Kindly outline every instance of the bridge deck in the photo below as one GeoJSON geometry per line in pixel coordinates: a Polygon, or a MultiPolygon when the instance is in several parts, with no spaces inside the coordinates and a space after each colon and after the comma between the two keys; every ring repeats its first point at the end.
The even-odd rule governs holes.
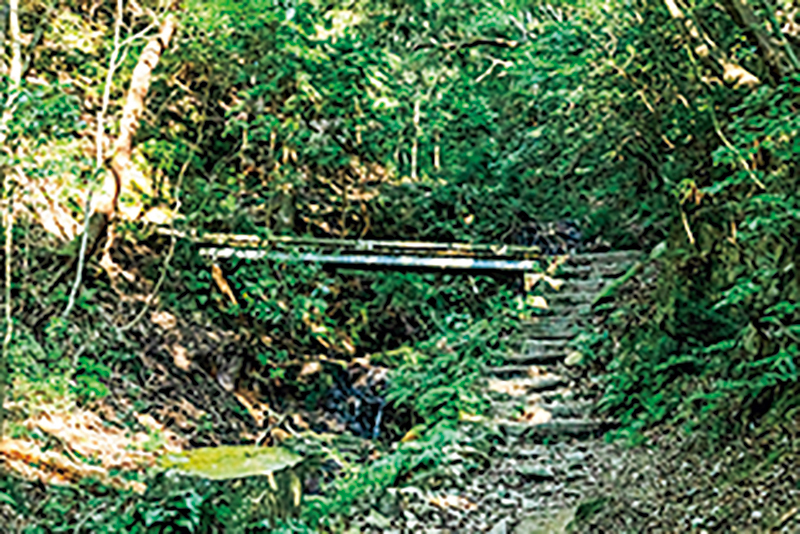
{"type": "MultiPolygon", "coordinates": [[[[194,232],[182,232],[159,227],[159,234],[190,240],[198,246],[201,255],[214,261],[222,259],[263,259],[279,262],[297,261],[322,264],[340,268],[357,269],[411,269],[521,273],[541,270],[542,262],[553,256],[543,254],[539,248],[498,244],[485,244],[371,240],[349,239],[323,239],[308,237],[237,235],[233,234],[208,234],[200,235],[194,232]]],[[[635,251],[621,251],[614,253],[602,253],[601,256],[629,255],[635,251]]],[[[570,255],[576,260],[582,258],[592,262],[593,254],[570,255]]]]}
{"type": "Polygon", "coordinates": [[[252,235],[210,233],[202,234],[172,230],[167,228],[158,228],[157,232],[162,235],[187,239],[204,248],[221,247],[236,249],[289,250],[300,250],[311,249],[315,252],[325,252],[377,254],[420,254],[455,255],[473,257],[483,257],[521,259],[535,259],[541,255],[541,250],[537,247],[518,246],[502,244],[478,244],[458,242],[431,242],[388,240],[376,240],[275,236],[263,237],[252,235]]]}
{"type": "Polygon", "coordinates": [[[377,267],[394,268],[416,268],[425,269],[458,270],[503,271],[520,272],[533,271],[539,263],[537,260],[515,260],[449,256],[437,257],[427,257],[415,255],[322,254],[314,253],[290,253],[265,250],[248,250],[228,248],[209,248],[200,250],[201,255],[213,259],[228,258],[251,259],[266,259],[279,262],[296,261],[325,264],[341,267],[358,268],[373,268],[377,267]]]}

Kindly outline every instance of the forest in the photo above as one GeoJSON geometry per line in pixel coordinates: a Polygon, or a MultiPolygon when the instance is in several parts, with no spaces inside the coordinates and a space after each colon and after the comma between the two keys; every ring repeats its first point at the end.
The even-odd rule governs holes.
{"type": "Polygon", "coordinates": [[[0,533],[466,532],[513,533],[800,532],[800,6],[793,0],[362,0],[0,0],[0,201],[2,237],[0,392],[0,533]]]}

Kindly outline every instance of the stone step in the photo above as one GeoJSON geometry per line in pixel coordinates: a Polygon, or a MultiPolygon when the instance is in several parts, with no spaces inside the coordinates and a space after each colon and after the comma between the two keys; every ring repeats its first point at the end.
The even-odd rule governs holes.
{"type": "Polygon", "coordinates": [[[566,315],[552,316],[543,315],[531,317],[523,323],[527,326],[536,324],[552,326],[571,326],[577,324],[585,324],[587,321],[579,315],[566,315]]]}
{"type": "Polygon", "coordinates": [[[556,444],[550,445],[540,444],[514,443],[512,444],[495,446],[490,454],[502,460],[512,460],[518,462],[526,462],[546,460],[550,463],[554,460],[567,462],[571,463],[585,461],[595,455],[595,451],[593,445],[577,443],[568,446],[556,444]]]}
{"type": "Polygon", "coordinates": [[[558,340],[525,339],[522,344],[522,351],[527,354],[544,354],[559,350],[565,350],[569,347],[566,341],[558,340]]]}
{"type": "Polygon", "coordinates": [[[586,264],[595,263],[599,264],[608,263],[633,263],[641,258],[642,252],[638,250],[621,250],[617,251],[577,254],[569,256],[566,262],[568,264],[586,264]]]}
{"type": "Polygon", "coordinates": [[[545,445],[535,444],[529,446],[525,444],[521,447],[516,444],[509,446],[501,446],[495,447],[491,454],[499,458],[512,459],[518,461],[530,461],[548,457],[552,452],[552,448],[545,445]]]}
{"type": "Polygon", "coordinates": [[[552,316],[577,315],[588,315],[593,313],[593,309],[590,303],[577,304],[558,302],[549,304],[549,308],[540,312],[538,316],[552,316]]]}
{"type": "Polygon", "coordinates": [[[550,374],[533,377],[522,377],[505,379],[489,377],[487,382],[486,389],[497,396],[506,397],[524,397],[533,393],[550,391],[568,384],[568,380],[558,375],[550,374]]]}
{"type": "Polygon", "coordinates": [[[489,391],[488,396],[491,400],[493,408],[492,412],[500,418],[511,419],[516,419],[515,414],[520,414],[520,407],[538,405],[538,403],[547,404],[568,403],[579,400],[574,397],[574,391],[566,386],[554,387],[556,388],[523,393],[517,392],[514,394],[505,394],[489,391]],[[503,412],[508,408],[514,408],[514,412],[503,412]]]}
{"type": "Polygon", "coordinates": [[[554,418],[567,418],[587,416],[589,414],[594,410],[595,403],[591,401],[581,400],[576,401],[566,402],[554,402],[544,403],[539,406],[550,412],[554,418]]]}
{"type": "Polygon", "coordinates": [[[528,337],[540,339],[562,339],[574,337],[581,330],[588,326],[587,316],[568,315],[570,316],[543,316],[537,317],[525,322],[522,326],[522,334],[528,337]]]}
{"type": "Polygon", "coordinates": [[[583,418],[558,418],[545,423],[534,424],[506,419],[496,419],[492,422],[502,431],[508,435],[518,438],[535,437],[548,437],[559,436],[580,437],[604,432],[614,427],[615,423],[611,421],[583,418]]]}
{"type": "Polygon", "coordinates": [[[622,275],[630,269],[631,265],[625,264],[590,264],[586,265],[561,265],[556,272],[555,277],[557,278],[570,280],[575,279],[602,278],[614,278],[622,275]]]}
{"type": "Polygon", "coordinates": [[[528,482],[542,482],[555,481],[558,473],[553,467],[542,462],[522,462],[518,463],[515,463],[512,468],[514,473],[523,477],[524,480],[528,482]]]}
{"type": "Polygon", "coordinates": [[[558,339],[569,340],[575,338],[580,331],[577,325],[573,326],[568,326],[557,328],[539,324],[537,325],[533,324],[531,325],[524,325],[523,330],[525,335],[542,339],[558,339]]]}
{"type": "Polygon", "coordinates": [[[495,414],[504,419],[514,420],[519,418],[517,416],[531,410],[545,410],[554,418],[580,418],[585,417],[592,413],[595,404],[591,401],[583,400],[578,400],[562,401],[550,399],[534,399],[532,403],[527,404],[519,402],[515,400],[505,401],[495,401],[493,404],[493,410],[495,414]]]}
{"type": "Polygon", "coordinates": [[[562,289],[573,292],[596,293],[602,291],[607,286],[610,281],[609,279],[591,278],[585,279],[575,279],[566,281],[562,289]]]}
{"type": "Polygon", "coordinates": [[[569,303],[577,305],[586,304],[591,304],[598,292],[592,291],[579,291],[568,288],[564,288],[561,292],[557,293],[544,294],[543,296],[550,306],[561,305],[569,303]]]}
{"type": "Polygon", "coordinates": [[[520,352],[508,355],[503,357],[503,362],[510,365],[530,365],[556,363],[563,361],[569,353],[566,346],[566,343],[562,343],[563,348],[559,349],[553,349],[546,352],[520,352]]]}
{"type": "Polygon", "coordinates": [[[569,353],[569,348],[566,339],[560,339],[558,340],[528,340],[524,343],[520,352],[509,354],[503,357],[503,362],[510,364],[516,364],[520,365],[527,364],[545,364],[558,362],[563,360],[569,353]]]}
{"type": "Polygon", "coordinates": [[[484,374],[494,376],[500,378],[530,377],[532,372],[539,368],[535,365],[517,364],[508,364],[510,365],[488,366],[484,366],[483,369],[484,374]]]}

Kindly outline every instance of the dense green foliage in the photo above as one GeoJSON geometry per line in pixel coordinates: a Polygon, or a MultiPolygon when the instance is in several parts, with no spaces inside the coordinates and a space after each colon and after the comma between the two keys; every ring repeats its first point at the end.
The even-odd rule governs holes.
{"type": "MultiPolygon", "coordinates": [[[[148,307],[180,315],[181,327],[238,333],[236,386],[300,404],[310,412],[322,405],[337,376],[359,360],[390,369],[383,394],[394,415],[384,422],[382,457],[335,482],[342,499],[313,501],[307,521],[333,525],[357,497],[372,488],[396,484],[444,461],[460,415],[481,413],[486,406],[473,387],[481,365],[510,344],[524,309],[512,288],[489,279],[401,273],[333,273],[310,265],[259,261],[221,264],[228,292],[188,240],[170,244],[141,215],[158,207],[172,229],[243,234],[514,243],[533,222],[578,220],[585,241],[658,252],[640,274],[618,291],[618,309],[586,346],[605,375],[603,409],[620,417],[631,436],[660,424],[707,432],[714,437],[797,421],[800,395],[797,362],[800,351],[800,117],[800,15],[791,0],[679,2],[664,0],[550,2],[361,2],[188,1],[171,8],[152,1],[125,4],[121,22],[111,5],[25,0],[20,7],[23,71],[19,93],[12,85],[14,34],[8,9],[0,17],[0,97],[4,198],[14,195],[16,226],[3,256],[15,267],[10,283],[16,332],[4,358],[11,363],[15,399],[67,395],[86,403],[108,396],[113,376],[144,374],[136,356],[152,350],[148,307]],[[111,156],[95,165],[94,133],[108,88],[106,152],[123,133],[122,108],[143,50],[170,12],[178,25],[153,72],[132,155],[140,180],[121,184],[113,258],[124,275],[97,264],[103,248],[91,249],[74,312],[63,318],[75,273],[88,189],[99,189],[111,156]],[[56,205],[81,225],[61,236],[42,231],[43,215],[56,205]],[[118,64],[113,64],[115,22],[124,26],[118,64]],[[391,451],[391,444],[412,429],[421,437],[391,451]]],[[[152,502],[202,515],[193,489],[157,485],[152,502]]],[[[104,505],[113,521],[148,522],[147,501],[132,504],[115,496],[104,505]]],[[[196,364],[219,377],[219,361],[205,353],[196,364]]],[[[60,492],[45,509],[48,518],[62,513],[60,492]]],[[[14,436],[26,434],[24,426],[11,424],[14,436]]]]}
{"type": "Polygon", "coordinates": [[[676,19],[666,3],[643,2],[632,11],[589,2],[579,6],[480,8],[472,4],[440,6],[410,3],[352,11],[304,6],[295,10],[222,4],[186,23],[188,28],[212,19],[226,21],[225,30],[186,32],[207,38],[198,59],[189,45],[171,60],[209,70],[186,81],[200,85],[207,79],[212,102],[226,95],[235,103],[226,113],[209,107],[211,115],[224,115],[220,133],[208,132],[210,154],[237,154],[238,161],[192,189],[191,198],[205,209],[188,208],[189,214],[210,214],[202,223],[235,231],[262,231],[267,228],[323,234],[499,240],[527,219],[544,220],[567,216],[585,220],[587,234],[599,233],[619,247],[638,239],[647,247],[665,240],[668,248],[649,296],[644,294],[633,335],[626,335],[614,365],[608,403],[647,423],[674,417],[691,419],[723,408],[731,414],[761,406],[790,409],[773,400],[794,398],[797,308],[798,215],[795,112],[798,77],[792,43],[771,21],[773,7],[755,10],[767,26],[757,30],[740,26],[735,18],[710,4],[693,7],[689,15],[715,45],[712,62],[723,57],[760,78],[757,86],[742,86],[699,56],[685,20],[676,19]],[[770,58],[746,45],[748,37],[770,31],[781,46],[770,58]],[[265,11],[255,27],[251,9],[265,11]],[[224,36],[235,35],[239,46],[231,48],[224,36]],[[354,157],[368,172],[352,168],[354,157]],[[472,16],[455,17],[461,8],[472,16]],[[442,154],[435,166],[433,152],[442,154]]]}

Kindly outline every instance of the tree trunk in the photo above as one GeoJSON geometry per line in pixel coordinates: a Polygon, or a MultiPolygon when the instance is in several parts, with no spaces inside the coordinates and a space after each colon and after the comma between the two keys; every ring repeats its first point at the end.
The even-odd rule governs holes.
{"type": "MultiPolygon", "coordinates": [[[[12,268],[14,207],[11,174],[5,170],[1,170],[3,177],[3,189],[4,203],[3,224],[5,232],[4,249],[4,315],[5,329],[0,356],[0,441],[2,441],[6,413],[4,407],[9,370],[9,349],[13,334],[13,324],[11,294],[11,282],[12,268]]],[[[16,97],[21,84],[22,65],[21,40],[18,11],[19,7],[19,0],[9,0],[9,30],[11,41],[12,56],[10,68],[10,85],[9,96],[0,123],[0,145],[4,144],[7,137],[7,129],[13,117],[16,97]]]]}
{"type": "Polygon", "coordinates": [[[95,210],[100,219],[100,229],[90,250],[95,251],[101,239],[106,239],[100,264],[113,280],[120,271],[111,259],[110,252],[113,242],[113,230],[110,223],[117,210],[120,192],[126,190],[135,177],[137,172],[132,160],[133,142],[139,127],[140,120],[145,108],[145,98],[150,84],[151,76],[162,54],[166,49],[176,28],[176,20],[170,13],[161,25],[158,35],[152,38],[145,47],[133,72],[130,87],[127,96],[120,125],[120,132],[114,146],[114,152],[111,163],[111,172],[106,174],[95,210]]]}
{"type": "Polygon", "coordinates": [[[412,180],[416,180],[418,173],[417,171],[418,163],[419,139],[420,135],[420,101],[418,97],[414,101],[413,116],[414,136],[412,144],[411,155],[411,169],[410,176],[412,180]]]}
{"type": "Polygon", "coordinates": [[[761,22],[745,0],[724,0],[725,9],[736,23],[743,28],[752,41],[759,49],[762,59],[774,78],[778,80],[792,70],[791,62],[782,49],[781,44],[772,36],[765,31],[761,22]]]}
{"type": "Polygon", "coordinates": [[[696,55],[721,74],[725,82],[736,87],[753,87],[761,83],[759,78],[728,58],[726,53],[722,50],[716,44],[691,17],[686,16],[676,0],[663,0],[672,18],[680,22],[684,30],[688,33],[688,37],[694,44],[693,49],[696,55]]]}
{"type": "Polygon", "coordinates": [[[159,34],[151,39],[144,49],[134,70],[126,100],[120,125],[120,132],[114,146],[114,152],[111,163],[111,172],[106,178],[96,205],[96,212],[109,219],[113,216],[116,210],[120,192],[131,179],[131,174],[135,171],[132,159],[133,141],[138,130],[140,120],[145,108],[145,99],[150,83],[152,73],[169,42],[176,28],[176,19],[169,14],[160,27],[159,34]]]}

